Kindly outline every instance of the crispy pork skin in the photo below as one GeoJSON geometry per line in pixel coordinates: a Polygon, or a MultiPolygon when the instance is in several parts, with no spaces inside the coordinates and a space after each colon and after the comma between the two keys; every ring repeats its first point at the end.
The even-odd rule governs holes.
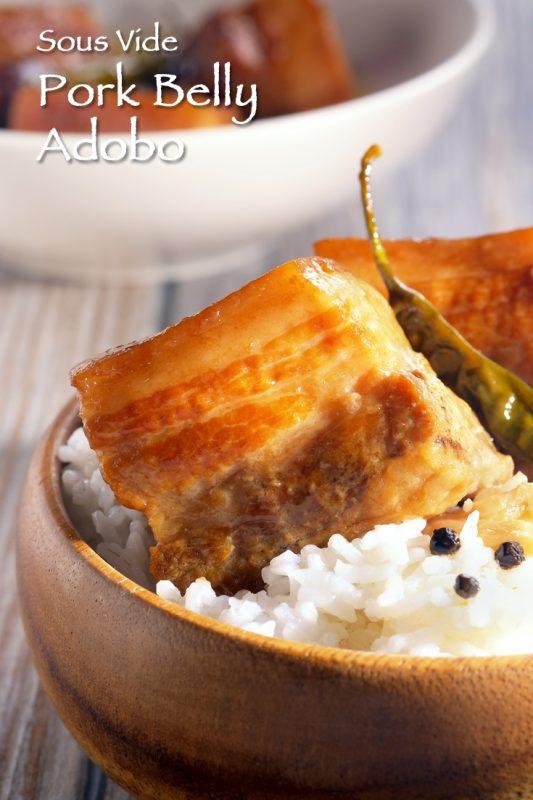
{"type": "Polygon", "coordinates": [[[72,371],[72,381],[79,393],[85,430],[102,463],[104,476],[124,505],[146,512],[158,543],[152,551],[152,571],[158,579],[170,579],[182,590],[201,575],[209,579],[217,590],[229,592],[261,585],[261,569],[279,552],[311,543],[323,545],[334,531],[352,538],[377,524],[443,512],[465,495],[508,478],[512,473],[512,460],[499,454],[470,408],[442,384],[423,357],[412,350],[385,299],[375,289],[323,259],[304,259],[283,265],[206,310],[148,340],[115,350],[72,371]]]}

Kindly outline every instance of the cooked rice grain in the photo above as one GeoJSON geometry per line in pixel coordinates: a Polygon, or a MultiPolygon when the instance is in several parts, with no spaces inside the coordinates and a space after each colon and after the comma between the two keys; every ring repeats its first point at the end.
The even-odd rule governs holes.
{"type": "MultiPolygon", "coordinates": [[[[233,597],[217,596],[208,581],[200,578],[183,595],[167,580],[156,584],[149,571],[149,547],[155,543],[146,518],[141,513],[122,507],[102,478],[95,453],[90,448],[82,429],[78,428],[58,453],[63,464],[63,489],[68,510],[78,531],[103,559],[132,580],[187,609],[255,633],[288,640],[383,653],[400,653],[421,656],[472,656],[533,652],[533,559],[528,558],[516,569],[505,571],[498,566],[493,553],[477,534],[478,511],[469,514],[461,533],[461,549],[449,557],[432,555],[429,549],[430,536],[424,535],[425,520],[419,519],[378,527],[351,543],[339,534],[332,536],[326,547],[306,546],[299,555],[288,550],[272,560],[263,571],[265,590],[255,594],[244,590],[233,597]],[[455,579],[461,573],[480,581],[480,593],[466,601],[455,592],[455,579]]],[[[510,490],[526,479],[518,474],[502,490],[510,490]]]]}

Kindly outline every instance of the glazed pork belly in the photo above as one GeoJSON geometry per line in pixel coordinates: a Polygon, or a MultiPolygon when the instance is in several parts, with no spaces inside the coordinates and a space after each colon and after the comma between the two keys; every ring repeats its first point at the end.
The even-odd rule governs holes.
{"type": "MultiPolygon", "coordinates": [[[[410,286],[424,294],[465,337],[469,342],[488,356],[517,374],[530,384],[533,380],[533,338],[531,334],[531,321],[533,317],[533,228],[458,240],[429,239],[421,241],[409,240],[384,242],[396,275],[410,286]]],[[[317,255],[334,259],[359,278],[366,280],[384,292],[385,288],[376,270],[367,239],[326,239],[314,245],[317,255]]]]}
{"type": "Polygon", "coordinates": [[[261,587],[261,570],[277,553],[309,544],[324,545],[336,531],[352,539],[376,525],[444,512],[464,496],[510,478],[513,468],[511,459],[498,453],[470,408],[441,383],[423,356],[413,351],[382,294],[325,259],[302,259],[281,266],[197,315],[145,341],[114,350],[73,370],[72,381],[80,396],[82,421],[90,443],[99,455],[104,476],[122,504],[146,512],[157,542],[152,551],[152,571],[158,579],[171,579],[182,591],[198,577],[206,577],[219,592],[261,587]]]}
{"type": "Polygon", "coordinates": [[[233,80],[247,84],[258,84],[259,114],[264,117],[312,109],[348,100],[355,95],[356,83],[336,26],[326,5],[320,0],[254,0],[242,7],[223,9],[209,18],[194,37],[186,53],[186,60],[201,82],[209,82],[213,76],[213,63],[231,62],[233,80]]]}

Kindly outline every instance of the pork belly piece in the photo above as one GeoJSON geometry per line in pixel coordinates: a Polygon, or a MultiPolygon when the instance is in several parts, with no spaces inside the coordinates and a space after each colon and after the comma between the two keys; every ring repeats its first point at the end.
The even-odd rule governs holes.
{"type": "Polygon", "coordinates": [[[533,556],[533,483],[524,483],[509,490],[504,487],[491,487],[481,490],[473,500],[473,505],[467,509],[459,508],[429,520],[426,532],[431,533],[435,528],[446,527],[461,531],[468,514],[476,510],[480,514],[478,529],[485,543],[496,551],[503,542],[517,541],[521,544],[527,556],[533,556]]]}
{"type": "MultiPolygon", "coordinates": [[[[67,69],[77,68],[91,57],[74,52],[68,53],[55,52],[44,55],[38,53],[36,49],[41,31],[53,29],[58,38],[63,35],[95,36],[102,32],[98,27],[97,20],[89,10],[82,6],[74,5],[35,5],[21,4],[0,7],[0,127],[8,126],[11,105],[19,87],[31,78],[37,85],[39,74],[43,72],[63,72],[67,69]]],[[[36,90],[37,98],[32,101],[39,107],[39,97],[36,90]]]]}
{"type": "MultiPolygon", "coordinates": [[[[413,288],[424,294],[465,337],[471,344],[496,361],[516,373],[530,384],[533,380],[533,338],[531,334],[531,321],[533,317],[533,228],[489,235],[476,238],[455,240],[428,239],[423,241],[405,240],[384,242],[396,275],[413,288]]],[[[375,267],[368,242],[362,239],[332,239],[319,242],[314,246],[317,255],[333,259],[357,276],[384,291],[384,286],[375,267]]]]}
{"type": "Polygon", "coordinates": [[[198,80],[209,83],[213,78],[213,63],[230,61],[234,82],[258,85],[260,116],[271,116],[317,108],[350,99],[355,93],[355,79],[347,59],[335,24],[324,3],[318,0],[254,0],[241,8],[222,10],[209,18],[194,38],[186,53],[191,69],[197,70],[198,80]]]}
{"type": "Polygon", "coordinates": [[[236,109],[227,108],[195,107],[185,103],[174,108],[155,107],[156,94],[154,89],[137,87],[135,98],[140,101],[141,106],[136,108],[126,105],[118,108],[116,94],[107,93],[102,107],[75,107],[69,104],[63,94],[49,96],[46,108],[39,105],[40,90],[37,86],[21,85],[14,91],[7,116],[7,124],[10,129],[47,132],[55,126],[60,132],[84,133],[89,131],[91,117],[97,116],[100,133],[129,132],[131,116],[137,116],[139,132],[188,129],[203,127],[212,127],[229,124],[236,109]]]}
{"type": "Polygon", "coordinates": [[[85,431],[102,464],[103,474],[122,504],[146,512],[158,543],[152,551],[152,571],[158,579],[171,579],[182,591],[197,577],[206,576],[220,592],[261,586],[261,568],[286,548],[300,549],[307,544],[323,545],[334,531],[353,538],[377,524],[443,512],[466,494],[507,479],[512,473],[512,460],[498,453],[470,408],[440,382],[423,356],[413,352],[385,299],[366,283],[322,259],[303,259],[281,266],[206,310],[148,340],[115,350],[72,371],[72,382],[79,393],[85,431]]]}
{"type": "Polygon", "coordinates": [[[11,63],[39,55],[35,48],[39,43],[39,34],[44,30],[53,29],[55,38],[67,35],[96,36],[102,33],[92,12],[84,5],[39,3],[31,5],[25,3],[0,7],[0,64],[11,63]]]}
{"type": "Polygon", "coordinates": [[[7,123],[8,113],[12,97],[17,87],[17,70],[15,65],[11,64],[0,64],[0,127],[5,127],[7,123]]]}

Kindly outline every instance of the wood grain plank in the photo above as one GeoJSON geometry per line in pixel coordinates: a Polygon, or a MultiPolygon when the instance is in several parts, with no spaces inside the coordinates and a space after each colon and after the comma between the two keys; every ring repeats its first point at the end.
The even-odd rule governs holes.
{"type": "Polygon", "coordinates": [[[0,327],[0,380],[3,390],[0,394],[0,501],[2,509],[0,540],[4,548],[4,557],[0,566],[0,650],[2,661],[0,692],[1,725],[0,730],[0,798],[81,798],[87,785],[87,773],[91,771],[85,757],[52,710],[40,687],[29,658],[17,612],[14,578],[14,534],[19,497],[31,452],[39,435],[69,395],[68,370],[75,363],[106,348],[153,331],[158,322],[161,296],[160,289],[80,288],[42,285],[24,282],[22,292],[20,282],[3,280],[0,286],[0,319],[8,322],[0,327]]]}

